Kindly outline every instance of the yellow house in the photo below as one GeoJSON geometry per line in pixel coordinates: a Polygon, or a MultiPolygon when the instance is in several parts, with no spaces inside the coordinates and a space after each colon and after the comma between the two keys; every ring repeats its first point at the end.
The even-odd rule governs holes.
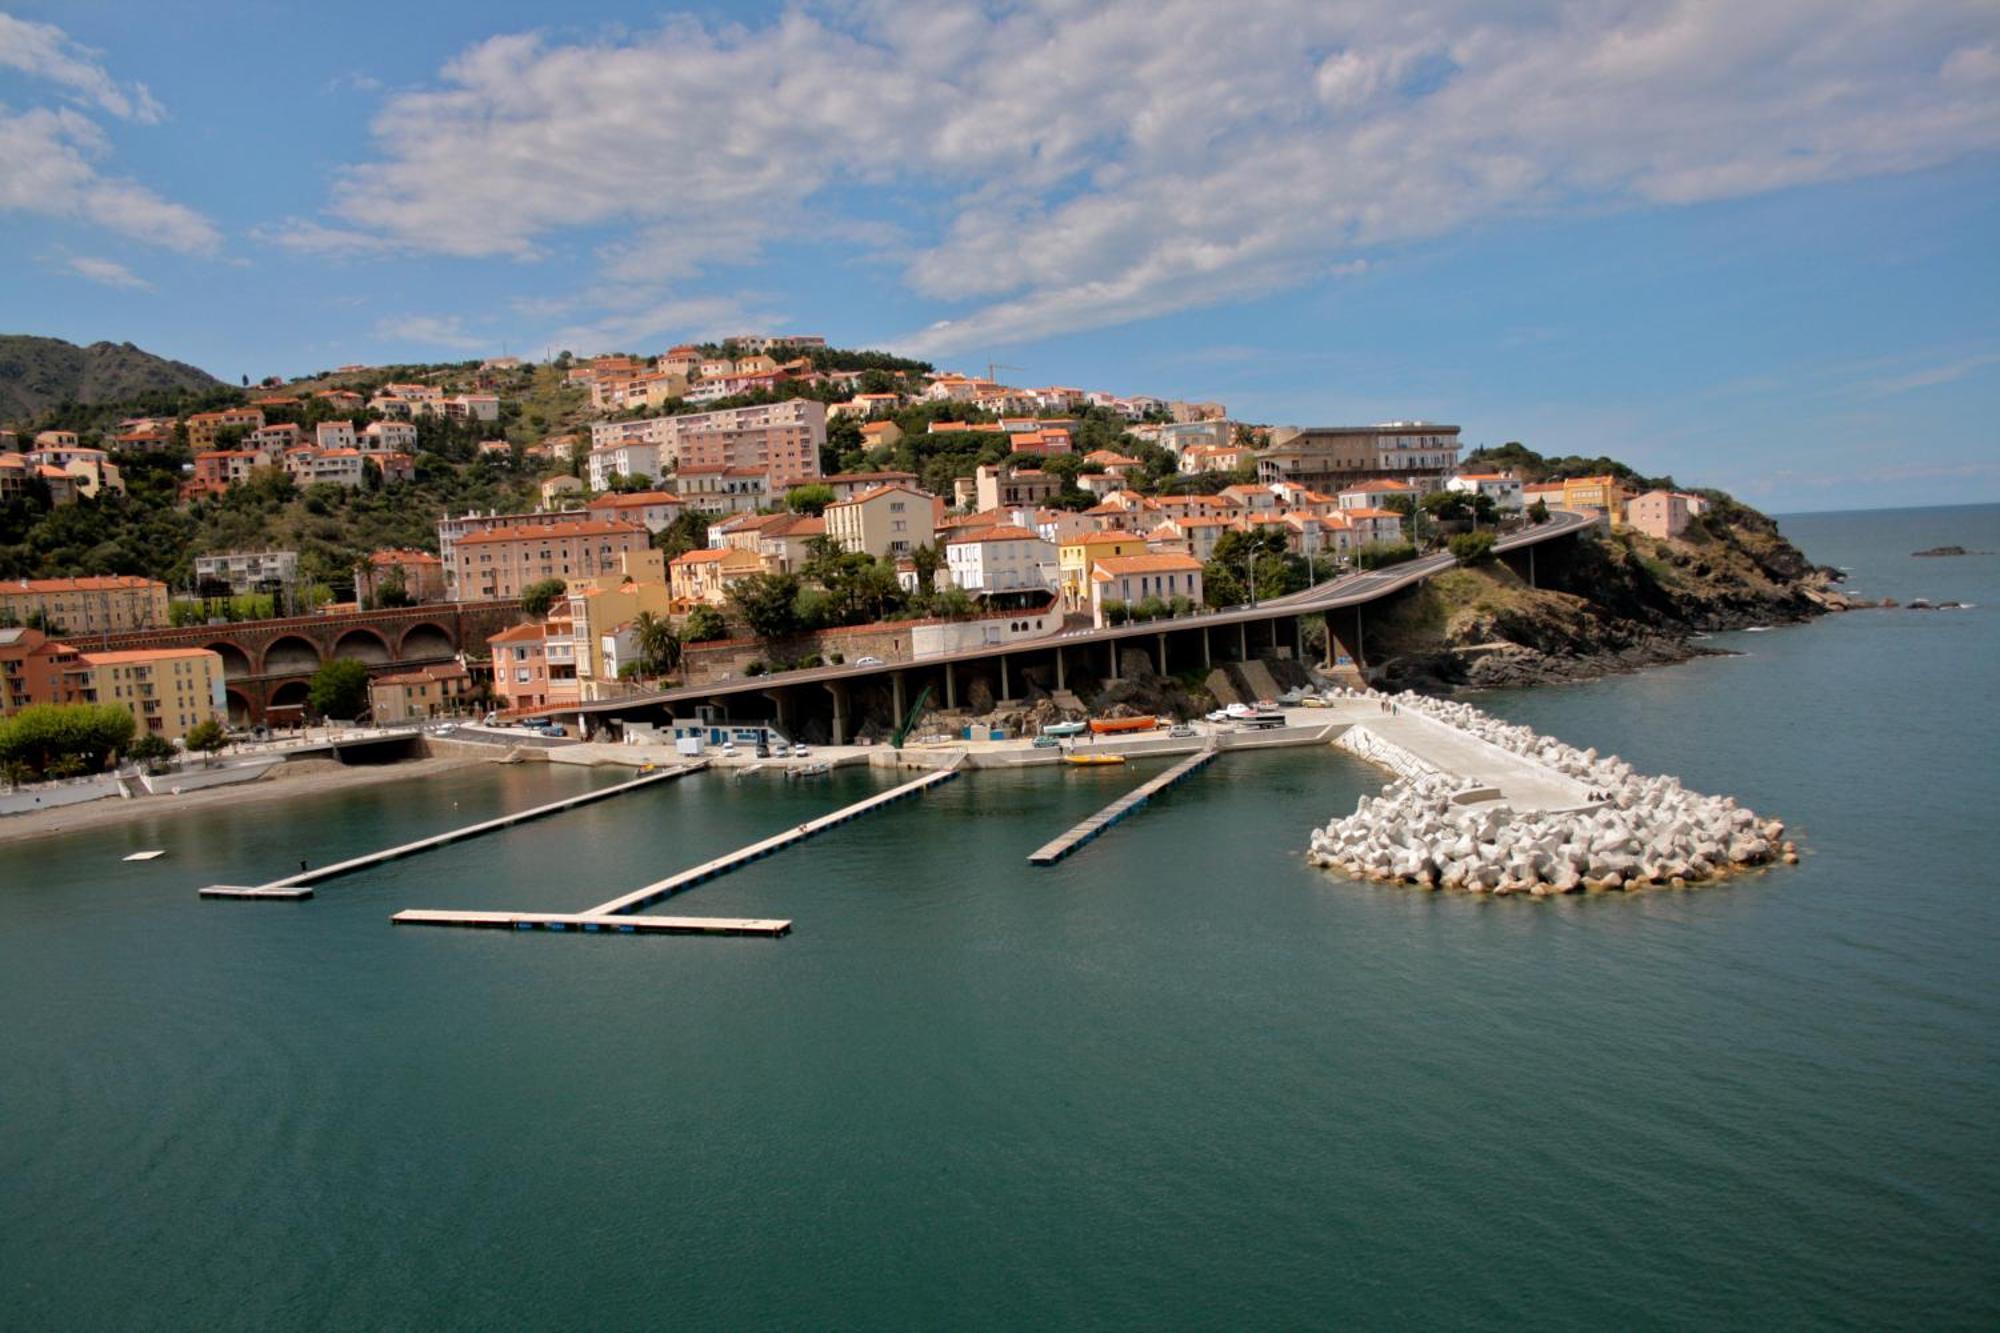
{"type": "Polygon", "coordinates": [[[90,669],[90,701],[126,708],[138,723],[137,734],[155,734],[169,740],[180,739],[198,723],[218,718],[224,710],[222,658],[217,653],[203,649],[145,649],[81,654],[80,662],[90,669]]]}
{"type": "Polygon", "coordinates": [[[1613,527],[1623,526],[1625,507],[1633,494],[1609,474],[1595,477],[1574,478],[1523,487],[1523,501],[1530,506],[1539,500],[1550,508],[1582,513],[1604,513],[1613,527]]]}
{"type": "MultiPolygon", "coordinates": [[[[672,598],[666,581],[622,581],[613,586],[588,586],[571,589],[569,596],[570,631],[579,695],[585,702],[617,694],[616,670],[607,666],[603,639],[647,611],[665,621],[670,614],[672,598]]],[[[611,585],[614,581],[608,578],[588,581],[592,585],[611,585]]]]}
{"type": "Polygon", "coordinates": [[[684,605],[695,603],[719,605],[724,601],[729,588],[741,580],[763,571],[762,559],[755,552],[734,548],[705,548],[687,552],[675,558],[669,565],[670,589],[673,602],[684,605]]]}
{"type": "Polygon", "coordinates": [[[1090,573],[1098,560],[1108,557],[1147,555],[1150,551],[1146,534],[1114,530],[1086,532],[1060,544],[1058,551],[1058,574],[1065,607],[1072,610],[1080,609],[1091,603],[1090,573]]]}

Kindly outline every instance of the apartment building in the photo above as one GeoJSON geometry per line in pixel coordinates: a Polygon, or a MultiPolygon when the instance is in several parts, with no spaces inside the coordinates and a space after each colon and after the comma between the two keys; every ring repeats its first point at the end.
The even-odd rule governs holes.
{"type": "Polygon", "coordinates": [[[1437,489],[1457,467],[1460,427],[1422,422],[1394,422],[1362,427],[1274,427],[1269,446],[1258,453],[1259,482],[1291,481],[1317,489],[1338,489],[1372,477],[1390,474],[1422,483],[1422,489],[1437,489]]]}
{"type": "Polygon", "coordinates": [[[467,668],[459,663],[428,666],[419,670],[377,677],[370,681],[369,688],[372,720],[379,725],[456,715],[469,707],[474,693],[472,677],[467,668]]]}
{"type": "Polygon", "coordinates": [[[459,599],[518,598],[528,586],[552,578],[570,579],[609,573],[617,569],[621,555],[649,548],[649,534],[640,525],[589,518],[582,522],[557,526],[500,527],[460,536],[453,545],[453,584],[459,599]]]}
{"type": "Polygon", "coordinates": [[[973,530],[952,538],[945,546],[946,564],[952,584],[973,593],[996,593],[1022,591],[1048,591],[1055,583],[1057,547],[1029,529],[1008,525],[973,530]]]}
{"type": "Polygon", "coordinates": [[[752,512],[769,504],[772,492],[770,476],[762,467],[684,466],[676,475],[677,493],[687,507],[710,513],[735,513],[752,512]]]}
{"type": "Polygon", "coordinates": [[[158,648],[80,654],[80,662],[90,670],[89,701],[123,707],[134,717],[140,734],[151,733],[169,740],[179,739],[199,723],[227,716],[221,655],[203,648],[158,648]]]}
{"type": "Polygon", "coordinates": [[[583,509],[561,510],[546,509],[521,513],[469,512],[461,516],[441,519],[436,527],[440,561],[443,569],[447,595],[454,600],[465,600],[474,595],[462,591],[457,579],[457,566],[454,556],[457,543],[468,535],[505,528],[533,528],[565,526],[600,521],[602,516],[583,509]]]}
{"type": "Polygon", "coordinates": [[[1185,597],[1199,607],[1203,599],[1202,563],[1191,556],[1178,554],[1149,554],[1106,558],[1098,561],[1091,575],[1093,623],[1100,628],[1106,624],[1105,608],[1109,603],[1119,602],[1130,605],[1152,598],[1169,603],[1176,597],[1185,597]]]}
{"type": "Polygon", "coordinates": [[[205,590],[209,586],[225,587],[229,593],[237,595],[269,590],[297,582],[299,556],[296,551],[274,551],[214,553],[195,557],[193,567],[197,585],[205,590]]]}
{"type": "Polygon", "coordinates": [[[90,673],[76,649],[33,628],[17,625],[0,628],[0,717],[10,716],[31,704],[83,702],[90,687],[90,673]]]}
{"type": "Polygon", "coordinates": [[[237,408],[214,412],[193,414],[186,420],[186,430],[190,451],[213,449],[222,431],[234,429],[249,433],[262,429],[267,424],[262,410],[251,408],[237,408]]]}
{"type": "Polygon", "coordinates": [[[118,575],[34,580],[23,579],[0,582],[0,623],[25,625],[31,617],[40,616],[43,623],[58,627],[61,634],[83,636],[159,627],[168,624],[168,591],[165,583],[133,576],[118,575]]]}
{"type": "Polygon", "coordinates": [[[903,557],[932,540],[936,518],[935,498],[909,485],[892,484],[879,486],[828,506],[824,513],[825,535],[839,543],[846,551],[869,554],[878,559],[903,557]]]}

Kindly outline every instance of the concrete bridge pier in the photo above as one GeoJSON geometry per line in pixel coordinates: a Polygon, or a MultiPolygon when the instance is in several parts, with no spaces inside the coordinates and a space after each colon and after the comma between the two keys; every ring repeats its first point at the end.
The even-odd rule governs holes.
{"type": "Polygon", "coordinates": [[[848,729],[849,715],[847,686],[845,681],[831,680],[823,683],[832,699],[831,735],[833,745],[845,745],[848,741],[848,729]]]}
{"type": "Polygon", "coordinates": [[[1062,646],[1058,643],[1054,648],[1055,683],[1057,691],[1063,691],[1067,688],[1066,683],[1064,661],[1064,652],[1062,646]]]}
{"type": "Polygon", "coordinates": [[[891,673],[892,710],[897,726],[900,726],[906,713],[905,672],[899,670],[891,673]]]}
{"type": "Polygon", "coordinates": [[[1168,637],[1166,632],[1162,631],[1157,634],[1158,659],[1156,668],[1158,673],[1163,676],[1168,675],[1168,637]]]}
{"type": "Polygon", "coordinates": [[[793,712],[790,693],[786,690],[775,689],[762,692],[764,697],[772,702],[773,707],[774,721],[779,732],[789,739],[794,736],[792,725],[793,712]]]}
{"type": "Polygon", "coordinates": [[[1199,633],[1201,648],[1201,660],[1204,671],[1212,667],[1211,626],[1204,624],[1199,627],[1199,633]]]}
{"type": "Polygon", "coordinates": [[[1006,701],[1012,698],[1010,685],[1007,656],[1003,653],[999,655],[998,660],[1000,690],[999,695],[999,701],[1006,701]]]}
{"type": "Polygon", "coordinates": [[[944,665],[944,682],[945,702],[947,711],[956,711],[956,685],[954,663],[947,661],[944,665]]]}

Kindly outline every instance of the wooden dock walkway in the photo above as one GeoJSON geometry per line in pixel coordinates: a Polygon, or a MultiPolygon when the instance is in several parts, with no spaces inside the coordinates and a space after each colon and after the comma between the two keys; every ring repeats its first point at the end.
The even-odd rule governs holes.
{"type": "Polygon", "coordinates": [[[391,917],[393,924],[589,933],[745,935],[779,937],[790,933],[792,922],[788,919],[680,917],[630,915],[611,917],[590,913],[546,913],[412,910],[398,912],[391,917]]]}
{"type": "Polygon", "coordinates": [[[202,898],[297,900],[313,897],[307,886],[396,860],[675,779],[706,768],[707,760],[694,760],[624,782],[502,816],[254,886],[211,885],[198,891],[202,898]]]}
{"type": "Polygon", "coordinates": [[[1153,796],[1185,780],[1215,760],[1218,753],[1217,741],[1212,737],[1202,750],[1122,796],[1030,855],[1029,863],[1044,866],[1056,864],[1135,811],[1144,807],[1153,796]]]}
{"type": "Polygon", "coordinates": [[[591,908],[581,915],[592,918],[621,915],[725,874],[824,832],[894,803],[917,796],[932,787],[956,778],[965,759],[962,753],[943,768],[793,828],[591,908]]]}

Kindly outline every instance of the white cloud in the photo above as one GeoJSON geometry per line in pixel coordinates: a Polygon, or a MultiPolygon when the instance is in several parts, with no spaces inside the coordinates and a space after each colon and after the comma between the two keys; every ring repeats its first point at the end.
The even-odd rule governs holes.
{"type": "Polygon", "coordinates": [[[654,310],[683,306],[663,284],[755,261],[773,246],[894,217],[907,286],[955,313],[902,341],[911,350],[946,353],[1265,294],[1372,261],[1371,251],[1496,219],[1588,209],[1675,206],[1799,185],[1916,169],[2000,146],[1995,14],[1987,0],[1768,0],[1726,7],[1703,0],[1584,0],[1559,6],[1503,6],[1466,0],[1267,0],[1250,7],[1202,0],[1026,0],[1008,5],[829,0],[795,5],[765,25],[709,27],[685,18],[636,36],[573,43],[522,33],[482,41],[445,66],[433,88],[389,96],[374,123],[375,155],[340,175],[325,223],[293,224],[284,243],[352,253],[374,248],[534,260],[569,233],[591,234],[608,282],[654,310]]]}
{"type": "Polygon", "coordinates": [[[17,211],[85,221],[137,240],[186,253],[211,254],[220,244],[220,234],[206,218],[194,210],[164,198],[134,180],[100,174],[94,163],[109,151],[101,129],[87,117],[67,108],[36,108],[16,113],[0,104],[0,213],[17,211]]]}
{"type": "Polygon", "coordinates": [[[76,100],[117,117],[149,124],[162,120],[165,111],[142,82],[122,86],[95,58],[97,53],[74,42],[56,25],[21,20],[0,12],[0,67],[10,68],[60,85],[76,100]]]}
{"type": "Polygon", "coordinates": [[[379,340],[390,344],[445,348],[464,351],[482,350],[490,346],[493,340],[468,332],[464,327],[461,317],[420,314],[407,314],[380,319],[374,327],[374,335],[379,340]]]}
{"type": "Polygon", "coordinates": [[[1988,350],[1969,354],[1946,361],[1919,367],[1901,374],[1871,381],[1862,387],[1862,397],[1886,397],[1954,382],[2000,364],[2000,351],[1988,350]]]}
{"type": "Polygon", "coordinates": [[[66,265],[71,271],[96,283],[118,289],[152,291],[154,286],[122,264],[108,259],[84,256],[72,256],[67,259],[66,265]]]}

